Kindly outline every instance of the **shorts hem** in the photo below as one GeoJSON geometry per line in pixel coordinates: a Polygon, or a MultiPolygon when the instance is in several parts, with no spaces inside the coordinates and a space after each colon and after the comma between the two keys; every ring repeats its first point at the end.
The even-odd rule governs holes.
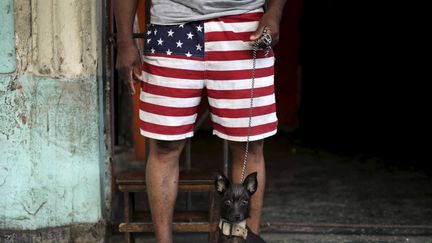
{"type": "Polygon", "coordinates": [[[166,141],[173,141],[186,139],[192,137],[193,137],[193,132],[189,132],[185,134],[174,135],[158,134],[145,131],[142,129],[140,129],[140,134],[145,137],[148,138],[166,141]]]}
{"type": "MultiPolygon", "coordinates": [[[[219,136],[218,137],[229,141],[238,142],[246,142],[247,140],[247,136],[233,136],[224,134],[216,130],[213,130],[213,135],[219,136]]],[[[266,133],[265,133],[252,136],[251,135],[249,141],[255,141],[263,139],[274,135],[277,133],[277,129],[274,130],[266,133]]]]}

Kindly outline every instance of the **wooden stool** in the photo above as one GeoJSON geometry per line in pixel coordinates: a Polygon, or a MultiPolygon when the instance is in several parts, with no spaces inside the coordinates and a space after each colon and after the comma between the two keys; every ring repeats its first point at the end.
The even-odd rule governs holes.
{"type": "MultiPolygon", "coordinates": [[[[173,232],[209,232],[209,242],[214,242],[214,235],[216,230],[218,217],[218,208],[215,202],[215,197],[214,182],[212,176],[199,171],[190,171],[186,172],[180,172],[178,187],[179,192],[209,192],[209,202],[208,211],[186,211],[182,212],[174,211],[173,232]]],[[[119,189],[124,195],[124,218],[125,222],[120,223],[119,228],[120,233],[124,231],[127,243],[134,242],[133,232],[154,232],[153,225],[150,221],[150,212],[140,213],[135,212],[134,207],[133,196],[135,192],[146,192],[145,171],[139,171],[137,172],[123,172],[117,176],[116,181],[119,189]]]]}

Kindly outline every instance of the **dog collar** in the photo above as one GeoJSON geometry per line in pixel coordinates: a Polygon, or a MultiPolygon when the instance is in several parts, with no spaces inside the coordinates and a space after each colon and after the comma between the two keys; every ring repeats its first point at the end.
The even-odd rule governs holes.
{"type": "Polygon", "coordinates": [[[247,238],[247,235],[248,231],[246,227],[246,220],[244,220],[238,223],[232,223],[226,220],[222,219],[220,219],[218,226],[222,233],[227,236],[239,236],[245,239],[247,238]]]}

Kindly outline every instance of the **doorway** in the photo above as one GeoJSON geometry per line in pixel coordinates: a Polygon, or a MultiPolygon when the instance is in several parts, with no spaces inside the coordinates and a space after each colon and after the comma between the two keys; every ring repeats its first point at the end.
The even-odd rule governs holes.
{"type": "MultiPolygon", "coordinates": [[[[412,171],[402,168],[394,169],[394,161],[387,160],[380,145],[384,142],[396,143],[380,132],[382,128],[386,129],[390,118],[381,113],[380,92],[386,85],[376,83],[378,79],[365,77],[374,73],[359,69],[362,60],[357,59],[365,50],[352,45],[361,43],[364,37],[357,39],[357,31],[369,32],[361,27],[360,17],[355,4],[341,1],[326,1],[320,2],[295,0],[287,2],[281,26],[281,39],[275,50],[277,56],[276,69],[276,92],[280,125],[278,135],[265,142],[268,176],[262,223],[262,230],[267,239],[306,239],[353,240],[365,239],[372,240],[384,240],[389,234],[400,240],[408,234],[419,240],[432,233],[431,218],[431,197],[432,179],[421,170],[412,171]],[[379,88],[371,91],[367,88],[372,86],[379,88]],[[362,99],[366,94],[369,99],[362,99]]],[[[146,147],[137,149],[137,144],[129,124],[134,115],[127,107],[135,107],[132,101],[122,98],[121,87],[115,86],[117,101],[130,103],[117,104],[118,114],[127,113],[117,121],[117,143],[127,151],[129,162],[138,159],[136,151],[144,151],[146,147]]],[[[205,123],[193,140],[192,157],[198,162],[197,166],[217,165],[222,159],[222,145],[215,137],[210,135],[210,127],[205,123]]],[[[119,149],[114,156],[119,156],[123,150],[119,149]]],[[[139,161],[136,166],[142,166],[139,161]]]]}

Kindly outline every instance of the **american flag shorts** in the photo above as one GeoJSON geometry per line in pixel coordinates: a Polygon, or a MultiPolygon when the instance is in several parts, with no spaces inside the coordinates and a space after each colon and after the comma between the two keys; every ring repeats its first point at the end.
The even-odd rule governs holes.
{"type": "MultiPolygon", "coordinates": [[[[252,80],[253,53],[249,38],[252,33],[257,29],[259,20],[263,13],[262,8],[244,14],[188,23],[180,25],[149,25],[146,34],[143,62],[143,81],[141,85],[140,100],[140,131],[143,136],[160,140],[178,140],[193,136],[193,130],[203,89],[206,88],[214,134],[229,141],[246,141],[248,136],[251,80],[252,80]]],[[[274,90],[274,56],[272,50],[266,57],[260,49],[257,53],[254,96],[250,134],[250,141],[262,139],[276,133],[277,123],[274,90]]]]}

